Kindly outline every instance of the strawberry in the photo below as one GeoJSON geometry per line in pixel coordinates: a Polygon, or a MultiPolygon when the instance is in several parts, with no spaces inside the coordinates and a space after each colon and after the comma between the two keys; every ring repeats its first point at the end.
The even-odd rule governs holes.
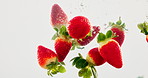
{"type": "Polygon", "coordinates": [[[117,37],[112,38],[117,41],[121,47],[122,43],[123,44],[125,38],[125,34],[124,30],[126,30],[125,27],[125,23],[122,24],[122,22],[120,18],[119,19],[116,23],[111,23],[110,21],[109,25],[111,26],[111,30],[112,30],[114,34],[116,34],[117,37]]]}
{"type": "Polygon", "coordinates": [[[66,72],[66,69],[63,67],[64,63],[65,62],[58,62],[57,59],[57,55],[55,54],[56,53],[51,50],[40,45],[41,46],[38,46],[37,56],[38,58],[38,62],[41,67],[48,70],[47,74],[51,76],[58,73],[62,73],[66,72]]]}
{"type": "Polygon", "coordinates": [[[91,49],[88,53],[86,60],[90,63],[96,66],[98,66],[104,64],[106,62],[100,54],[99,51],[101,51],[97,48],[92,48],[94,49],[91,49]]]}
{"type": "Polygon", "coordinates": [[[61,62],[63,61],[69,52],[71,48],[72,44],[73,43],[69,40],[62,37],[57,37],[55,41],[55,49],[58,57],[58,61],[61,62]]]}
{"type": "Polygon", "coordinates": [[[113,33],[110,29],[106,34],[106,35],[102,33],[99,33],[97,40],[98,38],[98,42],[100,45],[99,49],[100,48],[99,50],[101,51],[99,51],[101,56],[105,59],[108,63],[116,68],[121,68],[123,64],[122,62],[121,49],[119,43],[113,39],[111,39],[115,36],[111,33],[113,33]]]}
{"type": "Polygon", "coordinates": [[[58,29],[62,27],[60,26],[66,26],[68,22],[68,18],[64,11],[62,9],[58,4],[54,4],[52,7],[51,14],[51,23],[54,28],[58,28],[58,29]]]}
{"type": "Polygon", "coordinates": [[[148,43],[148,22],[146,22],[138,24],[138,28],[142,31],[140,32],[146,35],[146,40],[148,43]]]}
{"type": "Polygon", "coordinates": [[[75,17],[69,21],[68,32],[71,37],[77,39],[81,39],[85,37],[86,37],[86,36],[90,31],[90,23],[88,19],[86,17],[82,16],[77,16],[75,17]]]}
{"type": "Polygon", "coordinates": [[[38,62],[41,67],[47,69],[47,67],[46,66],[52,62],[55,62],[57,57],[57,55],[51,50],[42,46],[38,46],[37,56],[38,54],[37,58],[38,56],[38,62]]]}
{"type": "Polygon", "coordinates": [[[77,41],[79,44],[79,45],[84,46],[91,42],[96,36],[99,32],[100,31],[100,27],[98,26],[93,26],[93,29],[90,36],[86,36],[86,37],[80,40],[79,38],[77,41]]]}

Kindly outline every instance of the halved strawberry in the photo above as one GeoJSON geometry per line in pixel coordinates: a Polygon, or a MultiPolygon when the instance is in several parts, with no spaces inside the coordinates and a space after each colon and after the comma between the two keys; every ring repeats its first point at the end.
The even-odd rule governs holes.
{"type": "Polygon", "coordinates": [[[80,44],[78,45],[84,46],[90,43],[96,36],[99,32],[100,30],[100,26],[93,26],[93,29],[91,33],[90,31],[91,35],[89,35],[82,39],[81,40],[79,39],[76,41],[80,44]]]}
{"type": "Polygon", "coordinates": [[[122,23],[121,18],[119,18],[119,20],[115,23],[111,23],[110,21],[109,25],[111,26],[111,30],[112,30],[114,34],[117,34],[115,35],[118,37],[112,38],[118,42],[120,46],[123,44],[125,38],[125,34],[124,30],[126,30],[125,27],[125,23],[122,23]]]}
{"type": "Polygon", "coordinates": [[[50,64],[52,63],[50,62],[56,62],[57,55],[55,54],[56,53],[51,50],[40,45],[41,46],[38,46],[37,56],[38,58],[38,62],[41,67],[47,69],[47,65],[50,64]]]}
{"type": "Polygon", "coordinates": [[[99,54],[100,48],[98,51],[98,47],[96,48],[94,48],[89,51],[86,59],[88,62],[95,66],[98,66],[104,64],[106,62],[100,54],[100,52],[99,54]]]}
{"type": "Polygon", "coordinates": [[[51,14],[51,23],[54,28],[58,28],[58,29],[62,27],[60,26],[67,26],[68,21],[68,17],[67,16],[60,6],[58,4],[54,4],[52,7],[51,14]]]}
{"type": "Polygon", "coordinates": [[[121,68],[123,64],[122,61],[121,51],[120,46],[118,42],[112,39],[114,36],[111,34],[113,33],[110,29],[106,34],[106,35],[102,33],[99,33],[98,38],[98,42],[100,45],[99,49],[100,48],[99,50],[101,51],[99,51],[101,56],[111,65],[117,68],[121,68]]]}
{"type": "Polygon", "coordinates": [[[61,62],[63,61],[69,52],[71,48],[72,44],[73,43],[69,40],[63,37],[57,37],[55,41],[55,46],[54,44],[56,52],[58,57],[58,61],[61,62]]]}
{"type": "Polygon", "coordinates": [[[40,45],[41,46],[38,46],[37,56],[39,65],[43,68],[47,69],[47,71],[48,69],[47,74],[51,76],[57,74],[58,73],[62,73],[66,72],[65,66],[64,68],[63,65],[65,65],[64,62],[58,62],[57,59],[57,55],[55,54],[56,53],[51,50],[40,45]]]}
{"type": "Polygon", "coordinates": [[[140,32],[146,35],[146,40],[148,43],[148,22],[146,22],[138,24],[138,28],[142,31],[140,32]]]}
{"type": "Polygon", "coordinates": [[[86,17],[82,16],[77,16],[75,17],[69,21],[68,32],[71,37],[77,39],[81,39],[85,37],[86,37],[86,36],[90,31],[90,23],[88,19],[86,17]]]}

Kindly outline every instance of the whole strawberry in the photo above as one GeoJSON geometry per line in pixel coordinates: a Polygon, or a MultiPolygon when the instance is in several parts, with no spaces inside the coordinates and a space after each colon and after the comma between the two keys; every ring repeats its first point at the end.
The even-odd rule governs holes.
{"type": "Polygon", "coordinates": [[[48,70],[47,74],[51,76],[52,76],[58,73],[62,73],[66,72],[66,69],[63,67],[64,63],[65,62],[58,62],[57,59],[57,55],[55,54],[56,53],[51,50],[47,48],[45,48],[45,47],[40,45],[39,47],[38,45],[37,56],[39,65],[43,68],[47,69],[48,70]]]}
{"type": "Polygon", "coordinates": [[[99,50],[100,52],[100,49],[98,47],[96,48],[94,48],[89,51],[86,59],[88,62],[95,66],[98,66],[104,64],[106,62],[100,54],[99,50]]]}
{"type": "Polygon", "coordinates": [[[111,26],[111,30],[112,30],[114,34],[116,34],[117,37],[112,38],[117,41],[121,47],[122,43],[123,44],[125,38],[125,34],[124,30],[126,30],[125,27],[125,23],[122,23],[121,19],[119,17],[119,20],[115,23],[111,23],[110,21],[109,25],[111,26]]]}
{"type": "Polygon", "coordinates": [[[54,4],[52,7],[51,14],[51,20],[50,20],[53,27],[59,29],[62,27],[60,26],[66,26],[68,22],[68,18],[64,11],[62,9],[58,4],[54,4]]]}
{"type": "Polygon", "coordinates": [[[75,17],[69,21],[68,32],[71,37],[77,39],[81,39],[85,37],[86,37],[86,36],[90,31],[90,23],[88,19],[86,17],[82,16],[77,16],[75,17]]]}
{"type": "Polygon", "coordinates": [[[146,40],[148,43],[148,22],[146,22],[138,24],[138,28],[142,31],[140,32],[144,34],[145,36],[146,34],[146,40]]]}
{"type": "Polygon", "coordinates": [[[123,64],[122,61],[121,51],[119,43],[113,39],[111,39],[115,36],[111,33],[113,33],[110,29],[106,34],[106,35],[102,33],[99,33],[98,38],[98,42],[100,45],[99,49],[100,48],[99,50],[101,51],[99,51],[101,56],[105,59],[108,63],[116,68],[121,68],[123,64]]]}
{"type": "Polygon", "coordinates": [[[55,44],[54,44],[56,52],[58,57],[58,61],[61,62],[63,61],[69,52],[72,46],[72,42],[70,40],[63,37],[57,37],[55,41],[55,44]]]}
{"type": "Polygon", "coordinates": [[[55,54],[56,53],[51,50],[42,46],[38,46],[37,56],[39,65],[43,68],[47,69],[47,65],[51,63],[51,62],[55,62],[57,58],[57,55],[55,54]]]}

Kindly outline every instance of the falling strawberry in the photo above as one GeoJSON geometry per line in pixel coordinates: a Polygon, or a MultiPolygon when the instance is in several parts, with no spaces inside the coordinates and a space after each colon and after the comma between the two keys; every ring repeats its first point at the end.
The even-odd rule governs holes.
{"type": "Polygon", "coordinates": [[[72,44],[73,43],[69,40],[63,37],[57,37],[55,41],[55,49],[58,57],[58,61],[61,62],[63,61],[69,52],[71,48],[72,44]]]}
{"type": "Polygon", "coordinates": [[[68,18],[64,11],[62,9],[58,4],[54,4],[52,7],[51,14],[51,23],[54,28],[58,28],[58,29],[62,27],[60,26],[66,26],[68,22],[68,18]]]}
{"type": "Polygon", "coordinates": [[[38,54],[38,59],[39,65],[43,68],[47,69],[47,67],[46,66],[52,62],[55,62],[57,57],[57,55],[51,50],[42,46],[38,46],[38,52],[37,56],[38,54]]]}
{"type": "Polygon", "coordinates": [[[41,46],[38,46],[37,56],[39,65],[43,68],[48,70],[47,74],[51,76],[58,73],[62,73],[66,72],[66,69],[63,67],[64,63],[65,62],[58,62],[57,59],[57,55],[55,54],[56,53],[51,50],[40,45],[41,46]]]}
{"type": "Polygon", "coordinates": [[[125,28],[125,23],[122,23],[120,16],[119,19],[116,23],[111,23],[110,21],[109,25],[111,26],[111,31],[112,29],[113,33],[115,33],[117,37],[113,38],[115,40],[119,43],[120,47],[123,43],[125,38],[125,34],[124,30],[128,30],[126,29],[125,28]]]}
{"type": "Polygon", "coordinates": [[[112,39],[114,36],[112,31],[110,29],[106,34],[106,35],[102,33],[99,33],[98,38],[97,37],[98,42],[100,45],[99,49],[100,47],[100,51],[99,51],[101,56],[111,65],[117,68],[121,68],[123,64],[122,61],[121,51],[120,46],[118,42],[112,39]]]}
{"type": "Polygon", "coordinates": [[[90,23],[88,19],[86,17],[82,16],[77,16],[75,17],[69,21],[68,32],[71,37],[77,39],[81,39],[85,37],[86,37],[86,36],[90,31],[90,23]]]}
{"type": "Polygon", "coordinates": [[[142,31],[140,32],[146,35],[146,40],[148,43],[148,22],[146,22],[138,24],[138,28],[142,31]]]}
{"type": "Polygon", "coordinates": [[[84,46],[91,42],[96,36],[99,32],[100,30],[100,26],[93,26],[93,28],[92,32],[89,33],[92,35],[89,35],[82,39],[81,40],[79,39],[76,41],[80,44],[78,45],[84,46]]]}
{"type": "Polygon", "coordinates": [[[98,48],[94,48],[92,49],[88,52],[88,54],[86,60],[90,63],[95,66],[98,66],[104,64],[106,62],[100,54],[98,48]]]}

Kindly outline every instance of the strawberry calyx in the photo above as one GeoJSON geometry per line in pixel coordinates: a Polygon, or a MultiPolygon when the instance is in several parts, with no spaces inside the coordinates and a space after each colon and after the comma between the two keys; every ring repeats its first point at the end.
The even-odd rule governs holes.
{"type": "Polygon", "coordinates": [[[103,33],[99,33],[98,38],[97,36],[97,41],[98,43],[102,43],[103,42],[104,43],[113,38],[118,37],[110,30],[108,30],[106,34],[103,33]]]}
{"type": "Polygon", "coordinates": [[[138,23],[138,28],[142,31],[140,32],[146,35],[148,35],[148,22],[144,22],[139,24],[138,23]]]}
{"type": "Polygon", "coordinates": [[[48,75],[54,77],[52,76],[58,73],[65,73],[66,71],[65,66],[64,68],[65,63],[63,62],[58,62],[58,58],[56,61],[57,62],[51,62],[50,64],[46,65],[48,71],[47,72],[48,75]]]}
{"type": "Polygon", "coordinates": [[[75,57],[69,61],[73,61],[72,64],[74,66],[79,69],[80,69],[78,73],[79,78],[80,77],[87,78],[91,78],[91,76],[94,76],[94,78],[97,78],[97,72],[93,65],[88,62],[87,61],[87,60],[83,58],[81,54],[79,53],[78,55],[80,56],[75,57]]]}
{"type": "Polygon", "coordinates": [[[60,29],[56,28],[53,29],[57,32],[53,35],[52,40],[54,40],[58,37],[63,36],[68,39],[69,38],[71,38],[67,31],[67,30],[66,26],[61,26],[61,28],[60,29]]]}
{"type": "Polygon", "coordinates": [[[126,31],[128,30],[124,27],[126,26],[124,22],[123,24],[120,16],[119,19],[116,23],[112,22],[109,22],[109,27],[116,28],[117,28],[123,31],[126,30],[126,31]]]}

